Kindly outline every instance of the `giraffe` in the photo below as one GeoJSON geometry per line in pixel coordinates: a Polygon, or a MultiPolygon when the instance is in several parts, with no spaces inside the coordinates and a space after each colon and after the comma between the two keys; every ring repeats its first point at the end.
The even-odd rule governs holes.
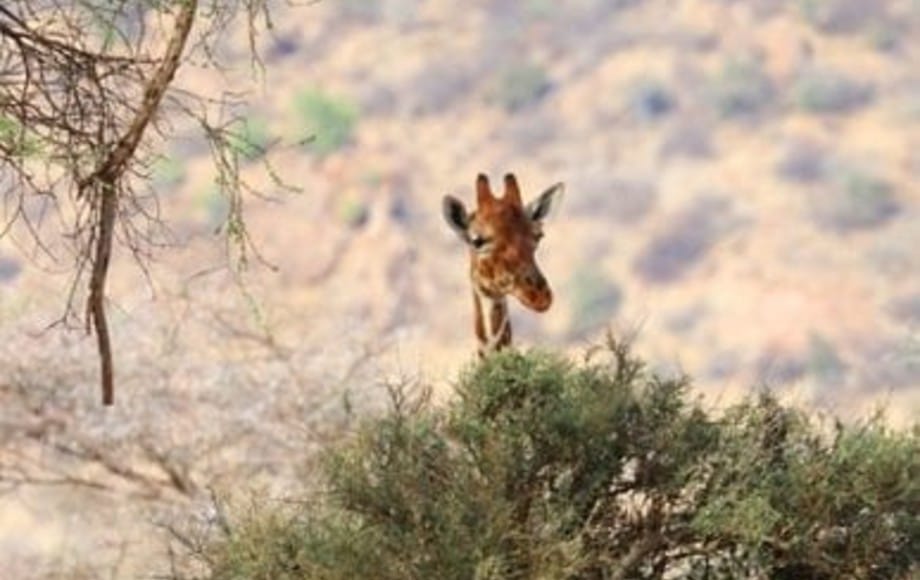
{"type": "Polygon", "coordinates": [[[472,212],[468,212],[463,202],[449,195],[443,198],[443,214],[448,224],[469,247],[471,280],[473,289],[474,317],[474,328],[478,343],[479,357],[511,346],[512,334],[506,295],[512,295],[527,308],[539,312],[546,311],[551,305],[553,296],[550,287],[535,261],[535,252],[541,238],[543,221],[558,204],[564,190],[563,183],[554,184],[525,206],[515,175],[508,173],[504,178],[505,193],[500,199],[493,195],[488,179],[483,173],[478,176],[476,182],[477,208],[472,212]]]}

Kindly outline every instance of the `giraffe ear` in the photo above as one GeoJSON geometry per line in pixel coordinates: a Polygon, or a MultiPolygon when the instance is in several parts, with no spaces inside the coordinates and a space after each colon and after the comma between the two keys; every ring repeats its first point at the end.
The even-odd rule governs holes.
{"type": "Polygon", "coordinates": [[[445,219],[449,226],[465,241],[469,241],[468,227],[469,225],[469,216],[463,202],[449,195],[443,197],[442,206],[442,211],[445,219]]]}
{"type": "Polygon", "coordinates": [[[533,221],[538,222],[543,220],[555,210],[561,200],[564,190],[564,183],[556,183],[545,191],[537,198],[527,204],[526,208],[526,212],[529,218],[533,221]]]}

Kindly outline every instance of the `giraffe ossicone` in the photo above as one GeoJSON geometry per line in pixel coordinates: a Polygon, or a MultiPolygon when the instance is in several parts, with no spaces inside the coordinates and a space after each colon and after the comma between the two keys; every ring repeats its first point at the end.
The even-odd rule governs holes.
{"type": "Polygon", "coordinates": [[[543,312],[551,306],[553,297],[550,287],[536,262],[535,253],[543,234],[543,222],[554,210],[562,196],[565,186],[561,183],[554,184],[530,202],[525,204],[516,178],[510,173],[504,177],[504,194],[500,197],[494,196],[486,175],[480,174],[476,181],[476,208],[469,212],[461,200],[449,195],[443,198],[443,213],[448,224],[469,247],[471,277],[474,307],[474,328],[479,345],[479,354],[483,356],[511,345],[512,334],[507,302],[507,295],[513,296],[526,307],[537,312],[543,312]]]}

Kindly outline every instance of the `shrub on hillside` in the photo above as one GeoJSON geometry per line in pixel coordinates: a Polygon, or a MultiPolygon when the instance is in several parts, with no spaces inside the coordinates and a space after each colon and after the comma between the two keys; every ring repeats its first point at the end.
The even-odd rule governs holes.
{"type": "Polygon", "coordinates": [[[339,202],[337,209],[337,216],[344,225],[351,229],[359,229],[365,225],[370,217],[370,209],[365,201],[356,195],[350,194],[342,197],[339,202]]]}
{"type": "Polygon", "coordinates": [[[525,62],[516,62],[507,66],[500,72],[491,96],[500,105],[509,113],[514,113],[541,100],[552,89],[552,84],[545,69],[539,65],[525,62]]]}
{"type": "Polygon", "coordinates": [[[735,218],[730,201],[725,198],[713,196],[707,196],[699,199],[696,203],[674,215],[668,223],[668,227],[650,240],[637,256],[633,264],[633,269],[640,278],[649,283],[670,283],[679,279],[702,260],[722,236],[731,228],[735,218]]]}
{"type": "Polygon", "coordinates": [[[440,62],[435,62],[424,68],[408,81],[404,96],[409,112],[415,115],[422,115],[443,114],[446,110],[468,98],[469,93],[475,86],[477,74],[473,68],[457,65],[446,67],[440,62]]]}
{"type": "Polygon", "coordinates": [[[879,176],[858,168],[841,168],[835,177],[833,185],[825,190],[817,193],[811,200],[813,218],[820,227],[839,233],[845,233],[876,228],[885,225],[902,213],[903,209],[894,192],[891,183],[879,176]]]}
{"type": "Polygon", "coordinates": [[[868,83],[855,80],[837,71],[826,69],[815,69],[803,72],[796,81],[792,89],[794,101],[799,108],[807,112],[836,114],[849,112],[869,104],[874,95],[873,87],[868,83]]]}
{"type": "Polygon", "coordinates": [[[305,90],[295,96],[294,106],[298,119],[300,133],[299,138],[305,141],[310,149],[320,156],[331,154],[344,146],[351,140],[358,114],[356,109],[350,102],[338,97],[314,90],[305,90]]]}
{"type": "Polygon", "coordinates": [[[202,220],[209,230],[219,229],[222,225],[226,223],[230,212],[230,204],[228,199],[223,193],[219,185],[213,184],[203,190],[195,194],[193,201],[194,205],[202,219],[202,220]]]}
{"type": "Polygon", "coordinates": [[[187,169],[183,161],[175,155],[165,155],[156,158],[152,163],[151,170],[154,186],[164,191],[164,193],[172,191],[183,183],[187,176],[187,169]]]}
{"type": "Polygon", "coordinates": [[[812,183],[817,182],[824,178],[827,172],[829,153],[826,148],[816,142],[806,139],[793,139],[785,144],[775,165],[776,173],[783,179],[799,183],[812,183]]]}
{"type": "Polygon", "coordinates": [[[611,340],[605,356],[596,353],[579,365],[548,354],[501,353],[467,369],[457,385],[454,402],[438,409],[395,388],[391,413],[367,425],[326,458],[328,488],[321,498],[281,511],[263,507],[236,525],[224,522],[222,537],[201,551],[211,579],[430,579],[801,578],[907,578],[917,567],[920,551],[920,522],[915,511],[920,499],[920,432],[898,433],[887,430],[879,420],[822,431],[817,423],[764,392],[714,418],[688,399],[686,380],[657,378],[620,343],[611,340]]]}
{"type": "Polygon", "coordinates": [[[0,116],[0,150],[12,157],[33,158],[42,154],[42,144],[39,138],[26,127],[20,124],[14,119],[4,116],[0,116]]]}
{"type": "Polygon", "coordinates": [[[253,161],[263,157],[267,152],[270,140],[268,125],[265,119],[255,116],[246,116],[233,123],[228,132],[228,142],[232,150],[244,160],[253,161]]]}
{"type": "Polygon", "coordinates": [[[669,160],[673,158],[682,158],[692,160],[700,160],[712,157],[714,150],[711,137],[712,129],[698,119],[681,119],[668,128],[658,150],[658,156],[663,160],[669,160]]]}
{"type": "Polygon", "coordinates": [[[663,82],[653,79],[641,78],[628,88],[627,109],[634,118],[641,121],[649,122],[658,120],[674,110],[677,105],[676,98],[663,82]]]}
{"type": "Polygon", "coordinates": [[[727,118],[756,115],[769,105],[774,95],[774,87],[762,64],[756,58],[733,58],[726,61],[718,72],[711,79],[708,89],[710,102],[720,115],[727,118]]]}
{"type": "Polygon", "coordinates": [[[884,0],[867,1],[863,0],[799,0],[800,10],[806,21],[815,28],[825,33],[838,34],[851,33],[863,30],[873,24],[878,22],[884,17],[886,9],[884,0]]]}

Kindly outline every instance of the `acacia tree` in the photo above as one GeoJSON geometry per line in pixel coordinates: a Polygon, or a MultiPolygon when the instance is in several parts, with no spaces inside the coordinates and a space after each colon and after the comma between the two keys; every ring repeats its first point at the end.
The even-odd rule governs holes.
{"type": "MultiPolygon", "coordinates": [[[[662,580],[666,579],[863,580],[917,578],[920,566],[920,429],[893,431],[879,415],[854,424],[827,421],[785,404],[766,391],[715,414],[690,395],[687,377],[658,377],[621,341],[611,338],[606,349],[596,348],[579,364],[548,353],[501,352],[469,366],[456,383],[454,399],[441,407],[430,404],[430,388],[393,387],[390,413],[370,421],[327,451],[321,466],[326,485],[310,489],[304,500],[276,508],[265,502],[243,510],[216,510],[229,515],[199,534],[185,532],[183,545],[206,567],[208,579],[469,579],[662,580]]],[[[174,579],[203,577],[176,573],[174,579]]]]}
{"type": "Polygon", "coordinates": [[[152,142],[168,140],[173,126],[159,115],[168,107],[171,115],[184,115],[194,120],[210,143],[223,193],[231,197],[228,232],[243,250],[250,245],[237,202],[246,186],[240,179],[230,122],[212,122],[213,111],[231,103],[171,87],[177,71],[194,56],[215,60],[215,44],[238,17],[245,17],[254,56],[257,31],[271,27],[267,0],[80,0],[12,0],[0,4],[0,188],[6,219],[0,227],[0,238],[21,231],[48,257],[60,261],[60,250],[52,249],[44,222],[54,216],[66,242],[66,260],[74,265],[72,285],[61,322],[68,323],[79,317],[78,304],[85,304],[84,319],[87,331],[96,335],[101,367],[102,404],[114,403],[112,342],[106,318],[106,282],[114,246],[127,248],[143,268],[160,226],[156,191],[152,189],[147,169],[156,152],[152,142]],[[29,211],[38,204],[43,211],[29,211]]]}

